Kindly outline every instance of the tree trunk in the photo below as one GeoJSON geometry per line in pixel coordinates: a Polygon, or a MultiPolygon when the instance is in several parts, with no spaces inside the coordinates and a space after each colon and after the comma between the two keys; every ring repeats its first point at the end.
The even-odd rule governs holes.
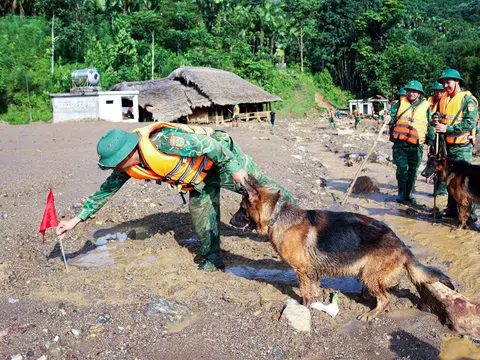
{"type": "Polygon", "coordinates": [[[152,46],[151,50],[152,54],[151,71],[151,80],[154,80],[154,62],[155,50],[154,46],[155,36],[155,31],[152,31],[152,46]]]}
{"type": "Polygon", "coordinates": [[[300,22],[300,61],[301,71],[303,74],[304,69],[303,52],[303,22],[300,22]]]}
{"type": "Polygon", "coordinates": [[[54,22],[55,16],[53,13],[52,17],[52,21],[51,40],[52,51],[51,60],[51,73],[53,76],[54,72],[54,57],[55,47],[54,43],[55,39],[54,34],[54,22]]]}
{"type": "Polygon", "coordinates": [[[272,36],[270,40],[270,55],[273,55],[274,54],[274,50],[275,36],[272,36]]]}

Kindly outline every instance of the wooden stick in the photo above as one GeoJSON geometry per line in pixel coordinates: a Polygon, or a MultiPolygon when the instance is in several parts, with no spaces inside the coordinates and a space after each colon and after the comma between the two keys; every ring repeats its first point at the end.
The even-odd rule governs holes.
{"type": "MultiPolygon", "coordinates": [[[[437,223],[436,222],[436,205],[438,186],[438,176],[436,173],[434,181],[434,195],[433,214],[433,224],[437,223]]],[[[438,157],[439,149],[439,135],[440,134],[436,133],[436,154],[438,157]]]]}
{"type": "Polygon", "coordinates": [[[345,204],[352,191],[356,181],[359,175],[366,163],[371,154],[376,146],[377,143],[383,133],[384,130],[387,124],[390,120],[390,116],[386,116],[383,124],[371,148],[364,159],[357,171],[354,178],[351,183],[344,198],[341,203],[342,207],[345,204]]]}
{"type": "Polygon", "coordinates": [[[68,264],[67,263],[64,250],[62,241],[60,236],[58,236],[57,239],[58,243],[59,242],[63,259],[65,265],[66,271],[67,272],[69,272],[68,264]]]}

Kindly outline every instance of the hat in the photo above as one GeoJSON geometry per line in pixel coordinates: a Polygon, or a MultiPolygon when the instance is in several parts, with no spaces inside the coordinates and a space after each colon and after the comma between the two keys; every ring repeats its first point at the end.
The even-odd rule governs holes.
{"type": "Polygon", "coordinates": [[[433,86],[432,89],[433,90],[444,90],[443,86],[437,81],[435,81],[433,86]]]}
{"type": "Polygon", "coordinates": [[[438,80],[440,82],[442,82],[442,80],[451,79],[459,80],[461,85],[463,85],[465,81],[460,75],[460,74],[457,70],[453,69],[447,69],[445,70],[444,70],[438,80]]]}
{"type": "Polygon", "coordinates": [[[99,156],[98,164],[103,167],[108,168],[112,168],[116,166],[126,158],[138,144],[140,138],[138,133],[115,129],[108,132],[100,139],[97,145],[97,152],[99,156]]]}
{"type": "Polygon", "coordinates": [[[420,82],[416,80],[411,80],[413,81],[409,81],[404,87],[405,90],[413,90],[418,91],[422,93],[424,93],[423,87],[421,83],[420,82]]]}
{"type": "Polygon", "coordinates": [[[397,93],[398,96],[403,96],[407,95],[406,91],[402,86],[402,89],[401,87],[397,93]]]}

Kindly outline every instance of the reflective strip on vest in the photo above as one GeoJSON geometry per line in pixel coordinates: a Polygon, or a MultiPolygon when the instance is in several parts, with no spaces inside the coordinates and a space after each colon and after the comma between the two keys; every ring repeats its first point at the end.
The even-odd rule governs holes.
{"type": "Polygon", "coordinates": [[[427,100],[423,100],[414,110],[410,109],[411,105],[406,98],[403,97],[400,101],[400,105],[396,113],[400,115],[396,120],[392,134],[394,139],[407,142],[414,145],[420,145],[424,143],[428,129],[428,121],[427,114],[430,104],[427,100]]]}
{"type": "MultiPolygon", "coordinates": [[[[469,96],[478,104],[477,99],[468,91],[461,91],[452,98],[445,93],[440,100],[439,105],[439,110],[441,114],[441,123],[448,126],[451,125],[455,125],[461,123],[464,119],[464,115],[463,111],[459,112],[463,107],[464,97],[469,96]],[[455,117],[458,113],[458,117],[455,119],[455,117]],[[456,120],[452,123],[452,119],[456,120]]],[[[445,139],[448,144],[455,145],[463,145],[471,142],[474,146],[476,130],[474,126],[474,128],[468,132],[457,134],[452,133],[450,134],[446,134],[445,139]]]]}

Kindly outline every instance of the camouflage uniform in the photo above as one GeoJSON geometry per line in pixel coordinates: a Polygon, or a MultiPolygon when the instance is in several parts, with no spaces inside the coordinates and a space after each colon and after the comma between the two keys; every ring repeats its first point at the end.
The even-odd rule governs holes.
{"type": "MultiPolygon", "coordinates": [[[[470,97],[465,97],[463,102],[462,109],[464,116],[462,122],[455,125],[447,125],[446,134],[456,133],[458,134],[465,133],[473,129],[477,126],[478,112],[478,107],[475,101],[470,97]]],[[[458,160],[464,160],[470,163],[472,162],[473,151],[473,147],[472,143],[461,145],[455,145],[447,144],[443,141],[446,148],[447,157],[458,160]]],[[[458,210],[456,200],[448,193],[448,200],[446,209],[446,213],[453,216],[458,215],[458,210]]],[[[474,203],[469,221],[476,221],[476,217],[475,213],[476,209],[476,205],[474,203]]],[[[439,117],[442,115],[438,112],[439,117]]]]}
{"type": "MultiPolygon", "coordinates": [[[[244,195],[246,190],[240,185],[233,182],[233,174],[243,169],[257,178],[257,180],[272,191],[280,191],[283,199],[293,201],[292,197],[288,191],[263,174],[250,156],[246,155],[227,133],[218,130],[210,137],[189,133],[185,133],[180,129],[165,128],[151,134],[151,139],[155,146],[161,151],[168,154],[175,154],[180,156],[197,157],[204,154],[215,163],[203,182],[198,185],[190,192],[189,203],[189,208],[195,230],[201,242],[201,254],[204,258],[212,263],[218,268],[223,267],[223,261],[220,254],[220,238],[219,234],[220,222],[220,189],[223,188],[244,195]]],[[[84,220],[98,211],[108,200],[113,194],[117,192],[130,177],[127,173],[113,171],[98,191],[90,196],[77,216],[84,220]]]]}
{"type": "MultiPolygon", "coordinates": [[[[404,141],[398,140],[393,138],[393,128],[395,124],[398,110],[400,106],[400,102],[396,102],[392,104],[391,111],[391,119],[389,124],[390,128],[390,141],[394,142],[393,149],[393,162],[397,167],[396,174],[396,178],[399,184],[402,183],[407,183],[406,195],[413,193],[418,169],[421,163],[423,151],[423,145],[414,145],[404,141]]],[[[427,112],[428,124],[428,131],[425,140],[426,145],[430,145],[434,142],[435,136],[435,130],[433,126],[431,126],[431,115],[429,109],[427,112]]],[[[412,106],[412,111],[424,100],[420,98],[412,106]]]]}

